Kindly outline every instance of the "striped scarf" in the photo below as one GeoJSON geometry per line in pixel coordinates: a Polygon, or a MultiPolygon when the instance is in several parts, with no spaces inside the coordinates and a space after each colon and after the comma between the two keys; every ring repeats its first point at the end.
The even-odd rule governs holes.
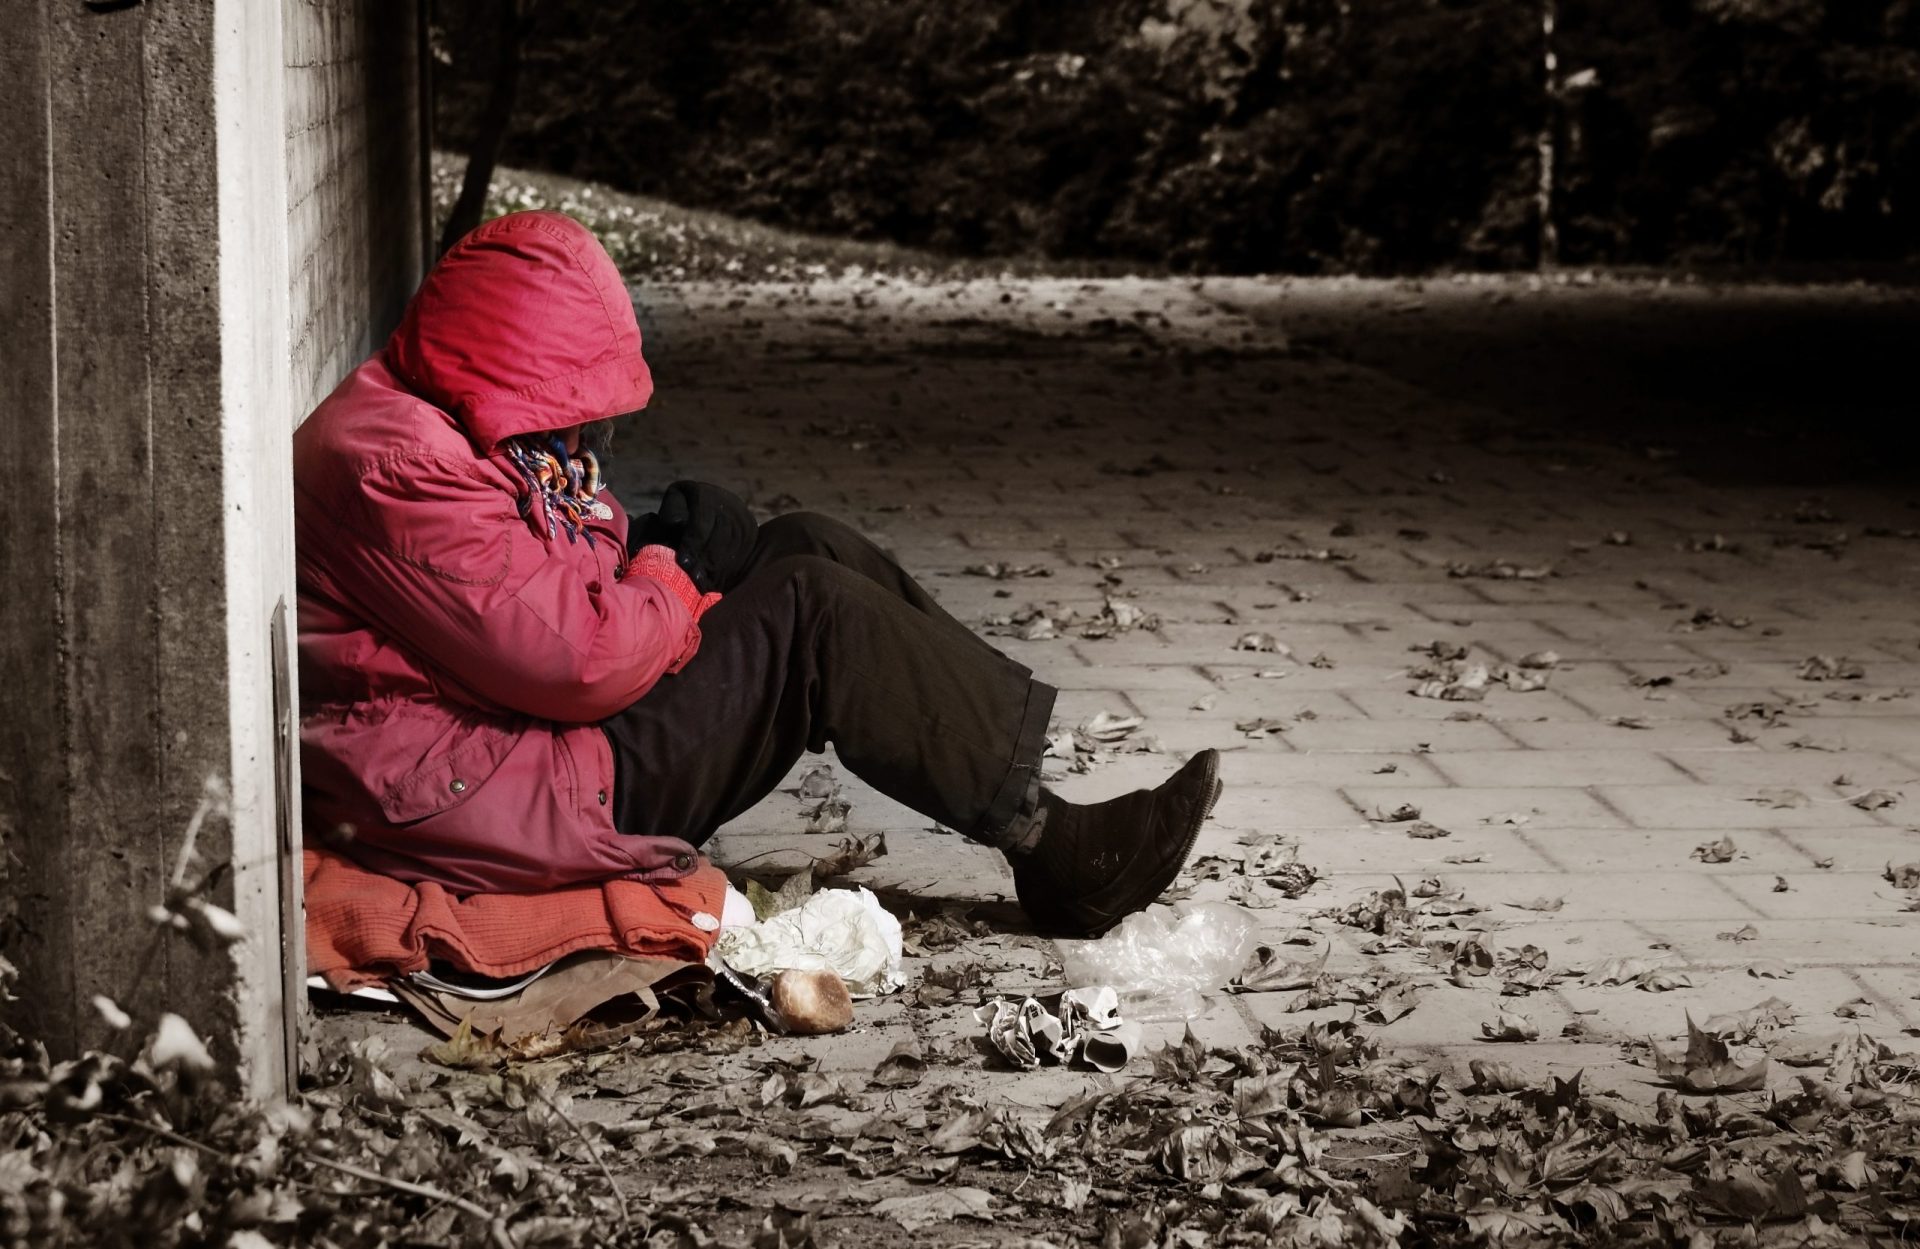
{"type": "Polygon", "coordinates": [[[589,519],[610,520],[613,510],[596,497],[603,488],[597,457],[585,448],[570,456],[559,434],[541,433],[509,438],[501,445],[529,488],[517,504],[520,516],[531,521],[537,533],[544,522],[545,535],[550,538],[564,530],[570,542],[583,537],[592,548],[595,536],[585,523],[589,519]],[[540,516],[534,520],[536,505],[540,516]]]}

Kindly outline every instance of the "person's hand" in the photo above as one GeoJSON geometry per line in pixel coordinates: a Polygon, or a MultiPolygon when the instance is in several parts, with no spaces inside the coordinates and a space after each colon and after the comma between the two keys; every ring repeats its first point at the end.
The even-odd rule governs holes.
{"type": "Polygon", "coordinates": [[[719,592],[702,592],[684,569],[671,549],[662,545],[648,545],[638,549],[632,557],[627,575],[647,577],[659,582],[682,603],[695,623],[723,597],[719,592]]]}
{"type": "Polygon", "coordinates": [[[627,575],[651,578],[659,583],[687,609],[690,619],[681,647],[665,670],[669,673],[678,673],[694,658],[703,639],[698,621],[723,598],[718,591],[702,593],[679,563],[674,552],[664,545],[649,545],[638,548],[632,555],[627,575]]]}
{"type": "Polygon", "coordinates": [[[739,498],[723,488],[704,483],[681,481],[669,486],[657,511],[639,517],[628,536],[630,553],[651,545],[672,548],[678,563],[703,593],[725,590],[733,584],[750,555],[757,538],[757,524],[747,506],[739,498]]]}

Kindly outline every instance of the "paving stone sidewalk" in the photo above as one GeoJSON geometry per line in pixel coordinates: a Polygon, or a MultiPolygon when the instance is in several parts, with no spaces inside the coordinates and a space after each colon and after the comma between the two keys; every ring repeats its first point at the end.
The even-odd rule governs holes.
{"type": "MultiPolygon", "coordinates": [[[[1661,451],[1448,402],[1288,341],[1287,285],[1255,281],[980,282],[930,287],[848,279],[806,287],[695,286],[637,292],[659,391],[614,478],[634,503],[682,475],[728,484],[764,507],[824,510],[876,536],[970,624],[1036,604],[1097,614],[1109,594],[1158,618],[1160,627],[1101,639],[995,640],[1059,689],[1062,728],[1104,711],[1142,716],[1161,753],[1130,754],[1060,787],[1087,800],[1158,781],[1195,748],[1224,749],[1226,794],[1196,853],[1230,858],[1283,837],[1323,878],[1298,900],[1270,890],[1258,919],[1274,940],[1307,932],[1339,976],[1402,974],[1429,985],[1413,1012],[1378,1031],[1396,1049],[1454,1069],[1482,1055],[1650,1096],[1651,1083],[1621,1043],[1683,1036],[1685,1022],[1782,998],[1810,1037],[1862,1027],[1889,1037],[1920,1022],[1920,918],[1882,870],[1920,857],[1920,574],[1919,513],[1886,493],[1707,488],[1681,476],[1661,451]],[[1366,933],[1313,916],[1378,891],[1437,877],[1487,910],[1456,922],[1484,927],[1490,949],[1538,945],[1560,966],[1664,954],[1693,984],[1666,992],[1570,983],[1522,998],[1500,998],[1497,977],[1458,988],[1413,954],[1368,955],[1366,933]],[[1546,650],[1560,656],[1543,689],[1455,702],[1414,696],[1422,648],[1439,639],[1494,668],[1546,650]],[[1531,1017],[1540,1041],[1493,1047],[1479,1036],[1503,1007],[1531,1017]],[[1859,663],[1859,679],[1802,680],[1802,662],[1818,654],[1859,663]],[[1405,803],[1452,835],[1427,841],[1380,817],[1405,803]],[[1043,566],[1050,575],[997,580],[964,572],[984,563],[1043,566]],[[1693,851],[1726,836],[1738,857],[1707,864],[1693,851]],[[1271,633],[1285,652],[1234,650],[1246,633],[1271,633]],[[1264,717],[1284,727],[1254,738],[1235,726],[1264,717]]],[[[918,1009],[894,1000],[862,1005],[851,1034],[774,1046],[817,1055],[825,1071],[866,1072],[908,1035],[966,1062],[934,1075],[1033,1106],[1053,1106],[1107,1078],[1083,1072],[1004,1073],[979,1056],[970,1004],[918,1009]]],[[[891,852],[854,879],[957,908],[1012,898],[1003,862],[849,779],[853,832],[886,831],[891,852]]],[[[716,859],[768,869],[798,866],[832,839],[804,834],[798,800],[778,793],[716,838],[716,859]]],[[[1260,1029],[1352,1015],[1353,1005],[1290,1013],[1295,991],[1219,997],[1192,1027],[1210,1045],[1242,1044],[1260,1029]]],[[[1001,993],[1059,986],[1057,949],[1016,930],[931,961],[985,960],[1001,993]]],[[[1389,318],[1410,297],[1393,284],[1348,283],[1355,304],[1389,318]]],[[[1232,878],[1191,883],[1190,901],[1227,899],[1232,878]]]]}
{"type": "MultiPolygon", "coordinates": [[[[1684,1036],[1685,1022],[1782,998],[1810,1036],[1861,1026],[1888,1035],[1920,1023],[1920,919],[1882,870],[1920,857],[1920,589],[1920,514],[1889,493],[1705,488],[1671,470],[1658,447],[1613,446],[1600,435],[1519,424],[1288,344],[1285,284],[1254,281],[958,284],[939,288],[849,280],[803,288],[696,287],[639,294],[660,390],[645,420],[661,457],[624,481],[647,491],[683,474],[731,484],[760,504],[836,513],[880,539],[967,622],[1047,603],[1095,614],[1109,593],[1160,618],[1161,628],[1104,639],[995,640],[1059,688],[1063,728],[1102,711],[1139,715],[1166,753],[1129,755],[1061,787],[1087,799],[1158,781],[1194,748],[1222,747],[1228,790],[1196,853],[1238,857],[1246,842],[1284,836],[1324,878],[1306,895],[1257,912],[1274,938],[1309,926],[1338,974],[1399,972],[1436,985],[1382,1036],[1452,1067],[1491,1052],[1479,1029],[1504,1006],[1531,1017],[1541,1041],[1497,1047],[1499,1059],[1651,1094],[1647,1071],[1626,1061],[1620,1041],[1684,1036]],[[1465,889],[1494,949],[1536,944],[1560,966],[1665,954],[1694,984],[1667,992],[1572,983],[1521,999],[1449,984],[1412,955],[1364,955],[1365,933],[1310,916],[1382,889],[1434,877],[1465,889]],[[1440,639],[1495,667],[1544,650],[1561,656],[1544,690],[1460,702],[1414,697],[1416,648],[1440,639]],[[1406,802],[1453,835],[1427,841],[1377,817],[1406,802]],[[1800,667],[1814,654],[1858,661],[1862,678],[1804,681],[1800,667]],[[993,581],[963,570],[985,563],[1044,565],[1050,576],[993,581]],[[1270,632],[1290,654],[1233,650],[1246,632],[1270,632]],[[1451,575],[1496,560],[1540,578],[1451,575]],[[1710,865],[1692,852],[1728,835],[1738,857],[1710,865]],[[1285,730],[1252,740],[1235,725],[1265,716],[1285,730]],[[1565,902],[1552,913],[1512,907],[1542,897],[1565,902]],[[1859,1022],[1834,1012],[1864,999],[1859,1022]],[[1896,802],[1851,801],[1879,788],[1896,802]]],[[[891,853],[855,878],[880,888],[958,903],[1012,897],[1000,858],[853,784],[853,831],[886,830],[891,853]]],[[[879,1006],[846,1038],[805,1043],[830,1069],[867,1070],[910,1030],[936,1046],[978,1034],[969,1009],[879,1006]]],[[[828,840],[802,834],[798,800],[777,794],[719,836],[718,859],[796,866],[828,840]]],[[[1352,1014],[1353,1006],[1292,1014],[1287,992],[1223,997],[1193,1026],[1205,1042],[1231,1046],[1260,1028],[1352,1014]]],[[[998,991],[1048,986],[1056,963],[1046,942],[1019,936],[997,942],[998,991]]],[[[1048,1072],[990,1083],[1007,1096],[1051,1106],[1100,1077],[1048,1072]]],[[[1347,283],[1355,304],[1389,318],[1409,296],[1393,284],[1347,283]]],[[[1192,900],[1226,899],[1231,879],[1195,884],[1192,900]]]]}

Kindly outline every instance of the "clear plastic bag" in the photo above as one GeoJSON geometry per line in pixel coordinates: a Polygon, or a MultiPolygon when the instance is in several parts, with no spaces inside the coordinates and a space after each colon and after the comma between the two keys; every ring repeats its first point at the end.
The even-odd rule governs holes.
{"type": "Polygon", "coordinates": [[[1178,911],[1160,904],[1130,916],[1098,940],[1060,942],[1067,983],[1076,987],[1108,985],[1120,995],[1121,1012],[1127,1019],[1148,1021],[1191,1018],[1205,1010],[1204,994],[1224,987],[1245,965],[1257,944],[1259,923],[1250,911],[1228,903],[1197,903],[1178,911]]]}

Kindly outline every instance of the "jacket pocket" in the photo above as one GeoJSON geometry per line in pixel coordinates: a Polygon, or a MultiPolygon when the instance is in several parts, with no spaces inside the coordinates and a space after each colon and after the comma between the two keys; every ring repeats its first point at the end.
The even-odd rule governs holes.
{"type": "Polygon", "coordinates": [[[403,824],[445,812],[472,799],[498,769],[520,735],[493,725],[471,726],[443,752],[434,754],[426,763],[392,784],[380,798],[382,813],[393,824],[403,824]]]}

